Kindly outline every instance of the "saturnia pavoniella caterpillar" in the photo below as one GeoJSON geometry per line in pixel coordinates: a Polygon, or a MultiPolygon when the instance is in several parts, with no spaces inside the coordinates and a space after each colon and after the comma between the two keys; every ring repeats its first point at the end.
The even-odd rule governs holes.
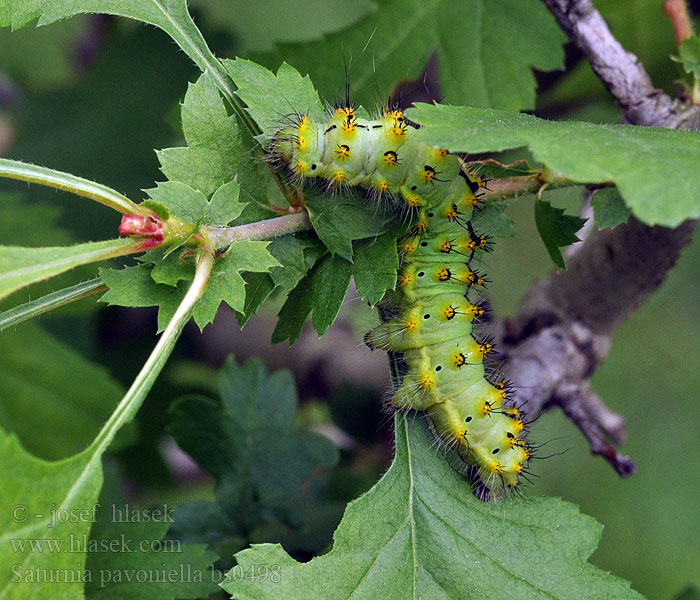
{"type": "Polygon", "coordinates": [[[351,186],[364,187],[371,196],[400,198],[419,215],[413,231],[399,243],[403,257],[396,290],[389,295],[382,309],[390,318],[366,336],[368,346],[401,354],[408,370],[390,400],[395,409],[423,411],[430,419],[435,434],[467,463],[479,497],[486,499],[501,496],[518,487],[533,453],[525,438],[525,416],[513,406],[507,381],[487,375],[483,358],[493,350],[491,342],[474,336],[474,325],[484,314],[484,306],[470,300],[474,289],[484,285],[484,276],[470,266],[476,255],[491,248],[489,238],[476,232],[470,220],[479,203],[479,191],[486,182],[464,170],[457,156],[417,141],[414,129],[400,110],[386,110],[376,121],[357,117],[354,109],[347,101],[324,124],[298,114],[293,125],[277,132],[270,147],[271,161],[287,166],[296,182],[314,179],[322,181],[328,190],[338,191],[351,186]]]}

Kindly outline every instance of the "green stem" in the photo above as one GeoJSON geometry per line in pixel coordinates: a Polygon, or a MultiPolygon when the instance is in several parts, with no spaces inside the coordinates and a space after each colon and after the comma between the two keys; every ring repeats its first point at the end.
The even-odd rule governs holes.
{"type": "Polygon", "coordinates": [[[101,292],[108,289],[98,277],[76,285],[53,292],[42,297],[12,308],[0,314],[0,332],[7,328],[65,305],[101,292]]]}
{"type": "Polygon", "coordinates": [[[184,297],[148,359],[123,398],[92,444],[90,449],[98,458],[108,446],[119,429],[133,418],[162,370],[194,308],[206,289],[210,278],[214,260],[212,251],[208,248],[202,248],[197,263],[194,278],[184,297]]]}
{"type": "Polygon", "coordinates": [[[148,217],[151,213],[148,209],[134,203],[125,196],[106,186],[63,172],[17,161],[0,158],[0,177],[5,177],[42,185],[70,192],[83,197],[96,201],[124,214],[136,214],[148,217]]]}
{"type": "Polygon", "coordinates": [[[251,240],[266,240],[285,235],[311,229],[312,227],[307,210],[303,210],[296,213],[234,227],[223,227],[205,226],[200,229],[206,236],[215,251],[226,249],[232,244],[237,241],[246,239],[251,240]]]}

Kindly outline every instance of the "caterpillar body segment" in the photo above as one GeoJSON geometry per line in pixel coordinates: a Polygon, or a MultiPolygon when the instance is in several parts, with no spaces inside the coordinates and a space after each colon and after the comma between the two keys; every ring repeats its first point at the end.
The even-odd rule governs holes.
{"type": "Polygon", "coordinates": [[[486,277],[470,266],[475,255],[490,250],[490,238],[475,231],[470,220],[486,181],[464,171],[457,156],[417,141],[414,129],[399,110],[386,111],[378,120],[359,119],[351,106],[339,107],[327,123],[316,123],[306,116],[298,116],[297,126],[280,130],[272,141],[271,158],[287,166],[296,182],[319,178],[329,190],[361,185],[372,196],[400,199],[417,213],[415,228],[398,245],[403,258],[396,289],[388,295],[383,308],[392,317],[365,336],[368,346],[401,353],[408,370],[390,401],[395,408],[426,412],[436,435],[468,464],[480,498],[499,497],[518,486],[532,453],[525,439],[524,416],[513,406],[506,381],[490,382],[483,360],[493,349],[491,343],[474,337],[474,327],[486,309],[473,299],[472,290],[486,285],[486,277]]]}

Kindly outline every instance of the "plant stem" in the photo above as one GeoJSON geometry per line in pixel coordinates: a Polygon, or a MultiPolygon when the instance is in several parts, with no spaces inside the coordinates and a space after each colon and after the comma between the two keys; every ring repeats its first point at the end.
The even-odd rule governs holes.
{"type": "Polygon", "coordinates": [[[149,217],[151,211],[131,201],[127,197],[108,187],[70,174],[55,170],[7,159],[0,158],[0,177],[5,177],[42,185],[70,192],[83,197],[96,201],[124,214],[136,214],[149,217]]]}
{"type": "Polygon", "coordinates": [[[98,458],[108,446],[119,429],[133,418],[163,368],[194,308],[204,292],[209,282],[214,260],[212,250],[207,247],[203,247],[197,262],[194,278],[178,308],[162,334],[154,349],[129,389],[109,419],[95,439],[90,449],[98,458]]]}
{"type": "Polygon", "coordinates": [[[208,238],[214,251],[224,250],[233,243],[240,240],[266,240],[281,236],[311,229],[312,227],[307,210],[303,210],[295,213],[270,219],[233,227],[223,227],[205,226],[200,229],[208,238]]]}

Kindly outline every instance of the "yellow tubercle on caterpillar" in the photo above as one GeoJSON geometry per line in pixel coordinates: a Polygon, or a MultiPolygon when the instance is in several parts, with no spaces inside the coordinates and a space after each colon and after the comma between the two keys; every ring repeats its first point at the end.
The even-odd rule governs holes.
{"type": "Polygon", "coordinates": [[[308,169],[308,164],[304,161],[300,160],[296,162],[295,166],[295,170],[298,175],[303,176],[303,175],[308,169]]]}
{"type": "Polygon", "coordinates": [[[423,183],[428,184],[433,184],[436,179],[437,175],[436,171],[432,166],[428,165],[423,165],[422,178],[423,183]]]}
{"type": "Polygon", "coordinates": [[[341,170],[337,170],[333,175],[331,182],[335,185],[341,185],[349,180],[346,172],[341,170]]]}
{"type": "Polygon", "coordinates": [[[452,204],[447,206],[442,216],[452,222],[455,222],[460,214],[458,208],[456,204],[452,204]]]}
{"type": "Polygon", "coordinates": [[[445,319],[450,320],[454,318],[456,314],[456,310],[452,305],[448,305],[443,311],[443,315],[445,319]]]}
{"type": "Polygon", "coordinates": [[[301,135],[299,135],[296,140],[298,149],[301,152],[305,150],[307,146],[307,141],[305,136],[301,135]]]}
{"type": "Polygon", "coordinates": [[[339,144],[335,152],[337,158],[342,159],[346,159],[350,157],[350,147],[345,144],[339,144]]]}
{"type": "Polygon", "coordinates": [[[303,132],[309,129],[312,124],[312,120],[307,116],[306,115],[302,115],[299,120],[298,126],[298,130],[299,132],[303,132]]]}
{"type": "Polygon", "coordinates": [[[447,254],[451,252],[453,248],[453,243],[449,240],[444,240],[440,242],[439,243],[438,248],[441,253],[445,253],[447,254]]]}
{"type": "Polygon", "coordinates": [[[458,352],[451,357],[452,365],[453,363],[454,367],[459,368],[467,364],[467,358],[465,354],[461,352],[458,352]]]}
{"type": "Polygon", "coordinates": [[[396,152],[391,150],[389,150],[383,153],[383,159],[384,163],[388,166],[396,166],[398,163],[398,156],[396,152]]]}
{"type": "Polygon", "coordinates": [[[432,153],[435,160],[440,161],[441,161],[449,156],[449,151],[445,149],[439,148],[433,148],[433,152],[432,153]]]}

